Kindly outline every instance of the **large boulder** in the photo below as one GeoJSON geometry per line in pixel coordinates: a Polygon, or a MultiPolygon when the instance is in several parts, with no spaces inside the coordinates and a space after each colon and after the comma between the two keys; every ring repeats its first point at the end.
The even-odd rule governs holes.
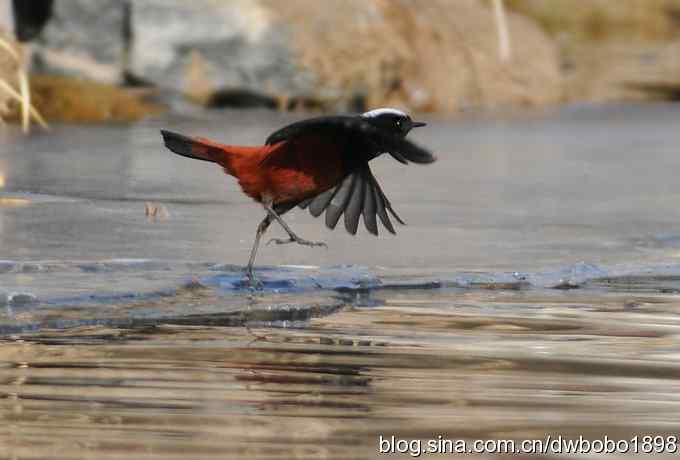
{"type": "MultiPolygon", "coordinates": [[[[286,25],[275,21],[276,12],[257,1],[247,0],[216,1],[212,0],[144,0],[134,1],[131,17],[132,42],[130,56],[130,73],[143,80],[152,82],[162,87],[176,89],[201,101],[219,90],[242,89],[277,94],[308,95],[314,90],[299,65],[290,39],[292,30],[286,25]]],[[[286,2],[278,2],[283,8],[286,2]]]]}

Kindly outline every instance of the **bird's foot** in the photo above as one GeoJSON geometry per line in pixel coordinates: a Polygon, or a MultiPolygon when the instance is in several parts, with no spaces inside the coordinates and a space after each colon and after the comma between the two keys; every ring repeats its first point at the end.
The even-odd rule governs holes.
{"type": "Polygon", "coordinates": [[[272,243],[279,245],[289,244],[292,243],[296,243],[300,245],[312,247],[323,247],[327,249],[328,247],[325,242],[315,241],[311,241],[303,239],[299,237],[292,237],[292,236],[287,239],[274,238],[268,241],[268,245],[272,243]]]}
{"type": "Polygon", "coordinates": [[[250,271],[249,270],[246,274],[251,289],[256,290],[261,290],[265,287],[264,286],[263,282],[255,277],[254,273],[250,271]]]}

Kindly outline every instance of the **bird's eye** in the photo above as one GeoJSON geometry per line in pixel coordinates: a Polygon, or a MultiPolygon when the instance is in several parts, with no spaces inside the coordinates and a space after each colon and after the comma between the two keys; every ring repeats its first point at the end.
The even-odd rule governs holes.
{"type": "Polygon", "coordinates": [[[395,125],[399,128],[401,128],[403,123],[403,120],[401,118],[397,118],[395,121],[395,125]]]}

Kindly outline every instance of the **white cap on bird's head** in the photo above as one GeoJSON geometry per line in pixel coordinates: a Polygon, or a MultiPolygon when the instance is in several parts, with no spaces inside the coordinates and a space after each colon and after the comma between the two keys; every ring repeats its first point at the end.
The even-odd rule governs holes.
{"type": "Polygon", "coordinates": [[[373,125],[381,129],[388,130],[402,136],[406,136],[410,131],[411,129],[419,127],[426,126],[426,123],[413,121],[409,115],[402,111],[392,108],[379,108],[364,113],[359,116],[366,119],[373,125]]]}
{"type": "Polygon", "coordinates": [[[382,115],[388,115],[405,117],[409,115],[400,110],[393,108],[386,107],[384,108],[379,108],[368,111],[362,114],[361,116],[367,118],[373,118],[378,117],[382,115]]]}

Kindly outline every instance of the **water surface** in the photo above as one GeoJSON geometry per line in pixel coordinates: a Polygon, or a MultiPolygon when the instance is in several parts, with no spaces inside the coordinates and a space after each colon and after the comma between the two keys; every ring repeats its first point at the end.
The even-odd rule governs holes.
{"type": "Polygon", "coordinates": [[[412,137],[438,154],[439,162],[429,167],[403,166],[383,157],[372,166],[394,206],[409,224],[396,236],[334,233],[301,210],[287,217],[299,235],[328,242],[329,250],[267,246],[260,252],[258,273],[266,287],[258,293],[244,287],[242,271],[262,210],[240,194],[235,183],[214,166],[177,157],[162,149],[158,130],[162,127],[237,144],[260,144],[270,131],[302,115],[259,112],[224,112],[151,121],[132,126],[56,126],[51,133],[24,138],[9,130],[0,151],[0,458],[331,458],[376,458],[379,435],[416,439],[535,439],[554,436],[627,439],[637,435],[680,435],[679,294],[680,203],[678,105],[574,108],[520,117],[435,120],[412,137]],[[146,203],[164,210],[155,219],[146,215],[146,203]]]}

